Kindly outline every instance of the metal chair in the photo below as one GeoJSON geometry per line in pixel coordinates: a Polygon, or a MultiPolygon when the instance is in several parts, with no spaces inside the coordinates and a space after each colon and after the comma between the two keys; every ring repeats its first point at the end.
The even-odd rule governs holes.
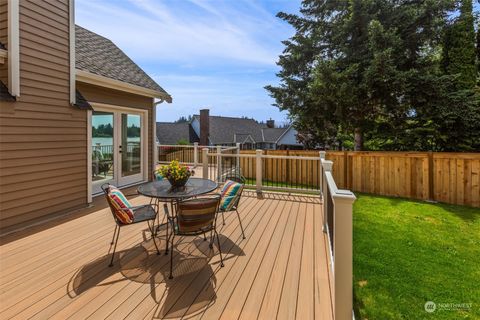
{"type": "Polygon", "coordinates": [[[214,196],[185,200],[177,203],[175,216],[170,216],[168,210],[167,204],[164,204],[165,213],[169,220],[172,232],[169,237],[171,241],[170,262],[170,272],[169,279],[173,278],[172,272],[173,268],[173,252],[175,236],[198,236],[207,232],[210,232],[211,236],[209,247],[213,250],[213,241],[216,236],[221,262],[221,267],[224,266],[219,237],[216,228],[217,217],[220,200],[219,194],[214,196]]]}
{"type": "Polygon", "coordinates": [[[101,186],[106,198],[110,208],[113,217],[116,223],[114,233],[110,244],[114,246],[110,262],[109,267],[113,266],[114,255],[115,253],[121,227],[146,221],[154,244],[158,255],[160,254],[159,249],[155,240],[155,221],[157,216],[158,208],[158,204],[150,204],[138,206],[133,206],[126,208],[120,209],[116,207],[112,201],[113,201],[109,195],[109,190],[113,186],[107,183],[101,186]],[[117,211],[120,210],[126,211],[131,210],[133,213],[133,220],[129,223],[123,223],[119,218],[119,214],[122,213],[117,211]]]}
{"type": "Polygon", "coordinates": [[[224,216],[225,212],[230,212],[235,211],[241,228],[243,239],[245,239],[246,238],[240,216],[238,210],[239,205],[243,191],[246,179],[242,176],[236,175],[234,176],[228,176],[227,179],[238,183],[242,184],[242,188],[240,192],[236,195],[235,195],[233,200],[233,204],[230,209],[226,211],[221,208],[220,209],[221,214],[222,212],[222,218],[224,226],[225,224],[225,218],[224,216]]]}

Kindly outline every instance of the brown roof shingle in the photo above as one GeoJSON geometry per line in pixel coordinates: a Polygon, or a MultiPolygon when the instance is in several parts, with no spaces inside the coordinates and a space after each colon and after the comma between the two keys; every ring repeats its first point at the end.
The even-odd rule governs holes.
{"type": "Polygon", "coordinates": [[[85,71],[98,75],[156,91],[161,93],[168,97],[167,101],[171,102],[171,96],[161,87],[119,48],[110,40],[77,25],[76,28],[76,68],[85,71]]]}

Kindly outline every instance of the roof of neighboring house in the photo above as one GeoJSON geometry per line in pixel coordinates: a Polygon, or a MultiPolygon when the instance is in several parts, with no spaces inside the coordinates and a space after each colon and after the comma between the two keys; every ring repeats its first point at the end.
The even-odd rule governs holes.
{"type": "Polygon", "coordinates": [[[156,130],[158,142],[161,144],[178,144],[178,140],[184,140],[190,143],[199,142],[199,138],[191,126],[189,122],[176,123],[156,122],[156,130]]]}
{"type": "MultiPolygon", "coordinates": [[[[239,137],[245,135],[250,135],[254,142],[263,142],[262,131],[262,125],[252,119],[217,116],[209,116],[209,139],[212,144],[223,144],[240,142],[242,141],[236,141],[235,136],[239,137]]],[[[192,116],[199,121],[201,117],[198,115],[192,116]]]]}
{"type": "Polygon", "coordinates": [[[0,43],[0,49],[6,50],[6,49],[5,45],[1,42],[0,43]]]}
{"type": "Polygon", "coordinates": [[[286,128],[262,128],[264,142],[275,143],[276,143],[281,136],[290,128],[288,127],[286,128]]]}
{"type": "Polygon", "coordinates": [[[75,56],[76,60],[76,68],[85,71],[112,79],[160,92],[169,97],[168,93],[161,87],[119,48],[110,40],[88,30],[76,25],[76,52],[75,56]]]}
{"type": "Polygon", "coordinates": [[[15,97],[11,96],[6,85],[1,81],[0,82],[0,101],[4,101],[11,102],[16,101],[15,97]]]}

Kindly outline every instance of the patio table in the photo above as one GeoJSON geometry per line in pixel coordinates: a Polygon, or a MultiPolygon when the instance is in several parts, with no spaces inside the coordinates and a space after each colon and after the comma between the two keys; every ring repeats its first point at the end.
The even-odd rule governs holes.
{"type": "MultiPolygon", "coordinates": [[[[139,194],[154,199],[158,202],[170,202],[170,206],[171,208],[170,213],[173,217],[167,217],[167,223],[159,224],[157,228],[157,233],[161,227],[167,225],[166,231],[166,235],[168,239],[168,219],[174,217],[175,209],[175,204],[179,201],[193,197],[209,193],[215,190],[219,185],[215,182],[208,179],[191,177],[184,187],[173,189],[167,179],[150,182],[140,185],[137,190],[139,194]]],[[[157,212],[158,217],[161,212],[157,212]]]]}

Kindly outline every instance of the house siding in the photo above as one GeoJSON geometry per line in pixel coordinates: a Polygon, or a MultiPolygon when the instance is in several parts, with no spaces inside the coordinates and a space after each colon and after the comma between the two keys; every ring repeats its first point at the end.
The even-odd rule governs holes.
{"type": "MultiPolygon", "coordinates": [[[[20,28],[20,95],[15,102],[2,102],[0,109],[0,228],[7,228],[13,225],[33,221],[54,213],[63,212],[86,205],[87,199],[87,127],[86,111],[72,107],[69,102],[69,0],[34,1],[20,0],[19,10],[20,28]]],[[[5,22],[0,20],[0,37],[3,36],[5,22]]],[[[0,0],[0,11],[4,8],[5,0],[0,0]]],[[[0,19],[4,16],[0,12],[0,19]]]]}
{"type": "Polygon", "coordinates": [[[126,107],[143,110],[147,110],[148,138],[148,162],[147,171],[149,179],[152,177],[153,157],[152,146],[154,137],[153,136],[153,120],[152,118],[153,98],[133,94],[106,88],[84,83],[77,82],[77,88],[90,103],[101,103],[115,106],[126,107]]]}

